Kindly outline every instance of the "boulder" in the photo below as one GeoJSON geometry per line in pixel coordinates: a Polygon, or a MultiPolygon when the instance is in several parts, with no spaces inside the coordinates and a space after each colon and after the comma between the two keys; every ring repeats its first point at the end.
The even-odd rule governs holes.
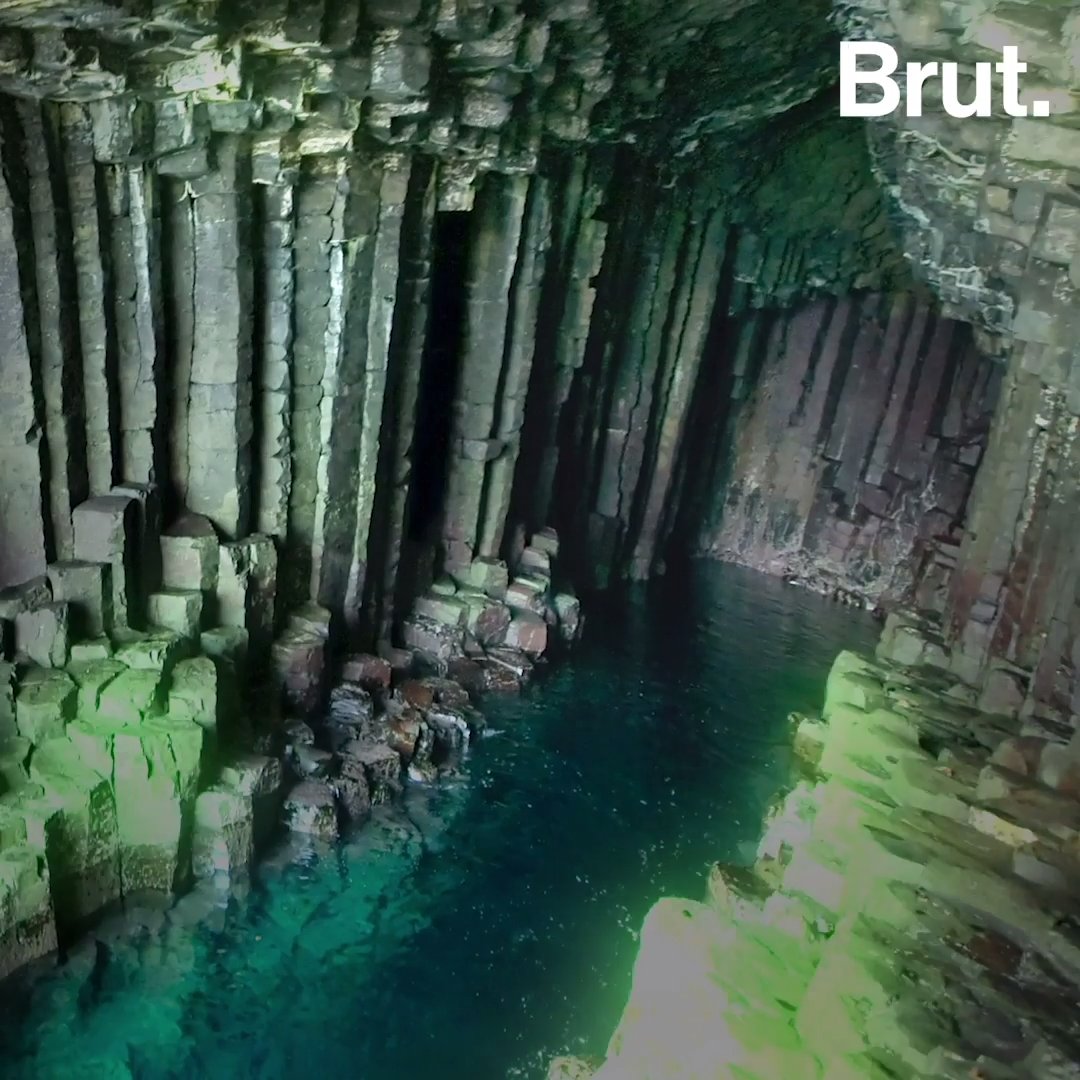
{"type": "Polygon", "coordinates": [[[285,797],[283,809],[285,825],[292,831],[326,840],[334,840],[338,834],[338,819],[334,792],[330,785],[322,780],[309,779],[301,782],[289,791],[285,797]]]}
{"type": "Polygon", "coordinates": [[[220,783],[200,794],[195,801],[192,840],[192,868],[196,877],[203,878],[221,874],[231,877],[243,877],[249,872],[254,856],[254,810],[251,798],[220,783]]]}
{"type": "Polygon", "coordinates": [[[15,650],[35,663],[45,667],[62,668],[68,663],[69,653],[68,607],[66,603],[49,603],[33,610],[20,613],[15,618],[15,650]]]}
{"type": "Polygon", "coordinates": [[[188,590],[167,589],[150,594],[147,601],[147,619],[151,626],[169,629],[187,638],[196,638],[200,635],[203,606],[203,592],[188,590]]]}
{"type": "Polygon", "coordinates": [[[371,654],[356,654],[347,658],[342,666],[341,677],[344,681],[357,683],[370,692],[388,689],[391,682],[391,666],[388,660],[371,654]]]}
{"type": "Polygon", "coordinates": [[[111,572],[109,564],[73,560],[49,565],[48,574],[53,600],[67,603],[70,630],[73,637],[86,638],[104,636],[113,626],[111,572]]]}

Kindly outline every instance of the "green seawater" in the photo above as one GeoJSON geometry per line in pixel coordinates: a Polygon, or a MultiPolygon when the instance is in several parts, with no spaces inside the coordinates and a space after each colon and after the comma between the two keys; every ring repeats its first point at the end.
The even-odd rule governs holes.
{"type": "Polygon", "coordinates": [[[433,788],[410,787],[400,805],[381,808],[371,823],[331,848],[286,843],[263,860],[249,888],[226,893],[203,887],[164,910],[142,909],[111,918],[59,963],[46,961],[0,985],[0,1076],[12,1079],[92,1078],[267,1080],[345,1077],[361,1080],[488,1080],[543,1076],[550,1057],[561,1052],[602,1054],[627,997],[640,922],[653,902],[666,893],[701,897],[709,863],[751,858],[767,801],[787,776],[786,715],[819,707],[828,668],[840,648],[871,648],[877,630],[870,618],[750,572],[722,566],[697,566],[685,576],[588,601],[585,640],[518,698],[485,702],[491,735],[474,746],[455,777],[433,788]]]}

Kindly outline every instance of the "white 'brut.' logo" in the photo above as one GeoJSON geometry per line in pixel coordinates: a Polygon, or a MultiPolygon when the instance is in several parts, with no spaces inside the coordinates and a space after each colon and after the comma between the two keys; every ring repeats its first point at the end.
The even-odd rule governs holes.
{"type": "Polygon", "coordinates": [[[1020,60],[1017,46],[1005,46],[1002,51],[1003,60],[997,63],[982,61],[974,64],[974,85],[971,100],[960,102],[960,65],[955,62],[906,63],[902,86],[893,76],[899,66],[897,51],[887,43],[868,41],[843,41],[840,46],[840,112],[843,117],[879,117],[897,112],[904,98],[904,114],[909,117],[923,116],[923,90],[926,83],[940,78],[940,96],[945,113],[955,118],[988,117],[995,115],[994,74],[1001,75],[1001,109],[1010,117],[1050,116],[1050,101],[1034,99],[1030,109],[1020,101],[1020,76],[1027,72],[1028,65],[1020,60]],[[859,87],[877,87],[881,93],[881,97],[871,101],[859,100],[859,87]],[[881,64],[876,70],[860,69],[859,62],[862,58],[876,58],[881,64]]]}

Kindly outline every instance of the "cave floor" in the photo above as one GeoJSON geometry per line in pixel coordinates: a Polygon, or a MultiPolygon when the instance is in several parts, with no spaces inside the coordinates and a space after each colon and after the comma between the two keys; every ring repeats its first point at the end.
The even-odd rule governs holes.
{"type": "Polygon", "coordinates": [[[455,779],[434,787],[410,786],[402,803],[378,808],[372,823],[332,847],[284,846],[262,863],[249,889],[229,894],[202,887],[167,910],[133,910],[102,925],[59,966],[43,961],[4,984],[0,1021],[0,1053],[5,1078],[274,1078],[320,1076],[490,1078],[543,1076],[551,1057],[561,1052],[600,1054],[627,998],[642,918],[658,896],[672,892],[700,896],[712,861],[752,858],[767,805],[790,771],[787,713],[815,706],[829,664],[840,649],[868,644],[875,630],[870,619],[748,571],[704,565],[689,575],[593,602],[584,642],[522,697],[485,703],[491,735],[474,748],[455,779]]]}

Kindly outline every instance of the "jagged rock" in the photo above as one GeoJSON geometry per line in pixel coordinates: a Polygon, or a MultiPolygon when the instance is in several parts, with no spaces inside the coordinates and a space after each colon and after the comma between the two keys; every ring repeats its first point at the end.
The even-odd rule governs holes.
{"type": "Polygon", "coordinates": [[[548,554],[549,563],[558,559],[559,551],[559,540],[558,535],[554,529],[549,526],[533,534],[528,545],[531,549],[548,554]]]}
{"type": "Polygon", "coordinates": [[[402,711],[390,721],[390,727],[389,746],[398,753],[406,764],[411,760],[415,753],[424,726],[422,713],[418,709],[408,708],[402,711]]]}
{"type": "Polygon", "coordinates": [[[160,628],[147,633],[131,632],[124,636],[115,638],[114,659],[135,670],[158,672],[169,672],[179,660],[191,654],[192,647],[190,642],[174,631],[160,628]]]}
{"type": "Polygon", "coordinates": [[[370,692],[389,689],[391,681],[391,664],[384,658],[368,654],[357,654],[346,659],[342,667],[341,676],[344,681],[357,683],[370,692]]]}
{"type": "Polygon", "coordinates": [[[444,705],[439,705],[426,710],[425,719],[435,733],[436,739],[447,752],[460,752],[468,745],[471,737],[471,730],[463,712],[444,705]]]}
{"type": "Polygon", "coordinates": [[[169,629],[185,637],[194,638],[199,637],[204,595],[198,591],[167,590],[150,594],[147,603],[147,617],[151,626],[169,629]]]}
{"type": "Polygon", "coordinates": [[[37,746],[49,739],[63,736],[67,724],[75,718],[78,695],[76,685],[68,675],[61,671],[37,668],[20,677],[15,696],[15,716],[18,733],[37,746]]]}
{"type": "Polygon", "coordinates": [[[370,815],[372,802],[366,778],[354,773],[347,776],[336,777],[331,784],[341,812],[348,821],[354,823],[363,821],[370,815]]]}
{"type": "Polygon", "coordinates": [[[72,515],[75,559],[83,562],[107,564],[112,592],[111,606],[113,626],[132,626],[131,617],[137,601],[134,592],[136,562],[140,550],[139,535],[139,509],[137,500],[127,495],[108,495],[93,498],[76,507],[72,515]]]}
{"type": "Polygon", "coordinates": [[[66,603],[52,603],[21,613],[15,617],[15,649],[35,663],[43,666],[61,668],[67,664],[69,655],[68,607],[66,603]]]}
{"type": "Polygon", "coordinates": [[[57,946],[56,928],[50,893],[50,882],[44,858],[27,844],[5,846],[0,853],[0,978],[33,960],[53,952],[57,946]]]}
{"type": "Polygon", "coordinates": [[[557,624],[559,635],[565,642],[572,642],[578,639],[582,631],[583,621],[580,602],[577,597],[567,593],[558,593],[553,598],[552,604],[557,617],[557,624]]]}
{"type": "Polygon", "coordinates": [[[315,732],[309,725],[301,721],[292,721],[285,727],[284,736],[287,744],[291,746],[304,745],[313,746],[315,742],[315,732]]]}
{"type": "Polygon", "coordinates": [[[78,641],[71,644],[69,649],[70,663],[83,663],[98,660],[109,659],[112,655],[112,644],[108,638],[103,637],[84,641],[78,641]]]}
{"type": "Polygon", "coordinates": [[[217,586],[219,563],[219,541],[213,525],[207,518],[187,513],[169,527],[159,540],[162,566],[162,583],[167,589],[199,591],[213,593],[217,586]]]}
{"type": "Polygon", "coordinates": [[[419,597],[413,606],[414,615],[451,628],[457,628],[465,625],[468,609],[467,604],[455,596],[433,595],[419,597]]]}
{"type": "Polygon", "coordinates": [[[473,561],[466,567],[457,572],[456,576],[462,587],[473,588],[491,597],[500,598],[505,595],[509,582],[509,574],[505,563],[494,559],[479,558],[473,561]]]}
{"type": "Polygon", "coordinates": [[[338,833],[338,821],[334,792],[328,783],[320,780],[308,779],[298,784],[287,793],[284,803],[284,820],[289,830],[326,840],[336,839],[338,833]]]}
{"type": "Polygon", "coordinates": [[[121,896],[119,840],[111,777],[101,776],[83,763],[80,747],[69,738],[54,738],[35,748],[30,767],[30,779],[41,786],[43,796],[26,804],[26,813],[43,824],[55,918],[60,928],[77,927],[121,896]]]}
{"type": "Polygon", "coordinates": [[[316,604],[307,604],[289,613],[288,626],[302,633],[312,634],[325,639],[330,639],[331,612],[326,608],[316,604]]]}
{"type": "Polygon", "coordinates": [[[299,629],[291,629],[285,631],[274,643],[272,650],[272,661],[275,677],[282,690],[287,706],[304,716],[314,716],[321,707],[325,689],[325,658],[326,640],[322,635],[299,629]]]}
{"type": "Polygon", "coordinates": [[[402,628],[402,637],[405,643],[410,649],[424,654],[444,664],[461,651],[463,638],[460,627],[444,625],[422,616],[413,616],[404,622],[402,628]]]}
{"type": "Polygon", "coordinates": [[[375,712],[371,695],[361,687],[346,683],[334,688],[330,695],[329,709],[331,720],[338,725],[355,726],[370,720],[375,712]]]}
{"type": "Polygon", "coordinates": [[[164,712],[165,696],[161,672],[153,669],[128,669],[115,676],[101,687],[98,696],[98,714],[102,719],[133,727],[146,719],[158,716],[164,712]]]}
{"type": "Polygon", "coordinates": [[[409,679],[400,684],[396,691],[397,695],[410,706],[423,710],[435,703],[435,688],[430,682],[413,679],[409,679]]]}
{"type": "Polygon", "coordinates": [[[179,661],[172,670],[168,691],[168,714],[191,721],[208,733],[216,731],[219,717],[219,677],[218,670],[213,661],[205,656],[179,661]]]}
{"type": "Polygon", "coordinates": [[[14,621],[19,614],[30,611],[48,604],[53,600],[49,579],[44,575],[19,584],[0,589],[0,617],[7,621],[14,621]]]}
{"type": "Polygon", "coordinates": [[[365,778],[369,788],[372,804],[382,803],[393,797],[400,789],[401,760],[397,752],[387,745],[357,742],[353,741],[341,750],[341,777],[365,778]]]}
{"type": "Polygon", "coordinates": [[[104,635],[113,626],[112,608],[111,569],[108,564],[73,561],[51,563],[48,574],[53,600],[67,603],[72,635],[78,637],[96,637],[104,635]]]}
{"type": "Polygon", "coordinates": [[[297,777],[301,779],[308,778],[326,779],[333,773],[335,761],[334,754],[330,752],[302,742],[297,742],[290,745],[288,753],[288,761],[297,777]]]}
{"type": "Polygon", "coordinates": [[[74,661],[68,665],[67,672],[78,688],[78,703],[77,710],[80,715],[93,716],[99,711],[102,688],[128,670],[125,664],[106,658],[102,659],[78,662],[74,661]]]}
{"type": "Polygon", "coordinates": [[[201,878],[221,874],[233,877],[247,875],[254,857],[254,813],[251,798],[225,786],[215,786],[200,794],[195,801],[192,841],[192,868],[195,876],[201,878]]]}
{"type": "Polygon", "coordinates": [[[509,647],[502,647],[489,650],[487,659],[490,664],[503,669],[511,673],[518,684],[527,680],[532,674],[534,665],[528,657],[522,652],[509,647]]]}
{"type": "Polygon", "coordinates": [[[513,610],[524,610],[539,614],[545,608],[547,584],[536,579],[518,576],[514,579],[507,588],[505,595],[505,601],[513,610]]]}
{"type": "Polygon", "coordinates": [[[0,660],[0,745],[4,745],[8,738],[16,734],[16,671],[15,666],[0,660]]]}
{"type": "Polygon", "coordinates": [[[546,650],[548,641],[548,628],[543,618],[525,610],[517,610],[514,615],[505,634],[505,643],[508,649],[518,649],[531,656],[539,656],[546,650]]]}
{"type": "Polygon", "coordinates": [[[436,678],[430,677],[424,680],[424,684],[432,689],[436,703],[458,709],[467,709],[470,705],[470,698],[466,689],[459,683],[452,678],[436,678]]]}
{"type": "Polygon", "coordinates": [[[521,572],[550,578],[551,570],[551,554],[546,550],[533,547],[525,547],[517,566],[521,572]]]}

